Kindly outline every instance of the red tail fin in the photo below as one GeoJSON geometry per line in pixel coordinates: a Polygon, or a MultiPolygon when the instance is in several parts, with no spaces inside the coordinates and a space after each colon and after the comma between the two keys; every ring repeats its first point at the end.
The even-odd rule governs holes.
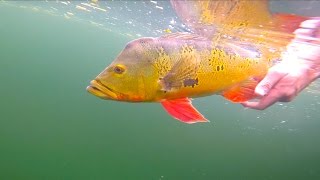
{"type": "Polygon", "coordinates": [[[273,17],[273,23],[276,29],[280,31],[288,33],[292,33],[297,29],[300,27],[301,22],[302,22],[308,19],[308,17],[305,17],[292,14],[282,14],[278,13],[280,14],[274,14],[273,17]]]}

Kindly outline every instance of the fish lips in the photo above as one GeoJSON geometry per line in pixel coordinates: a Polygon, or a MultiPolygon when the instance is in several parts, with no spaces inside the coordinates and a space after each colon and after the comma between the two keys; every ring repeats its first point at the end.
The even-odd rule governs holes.
{"type": "Polygon", "coordinates": [[[98,80],[93,80],[89,83],[91,84],[85,89],[89,92],[94,95],[104,99],[110,99],[117,100],[118,98],[117,94],[109,87],[105,85],[101,82],[98,80]]]}

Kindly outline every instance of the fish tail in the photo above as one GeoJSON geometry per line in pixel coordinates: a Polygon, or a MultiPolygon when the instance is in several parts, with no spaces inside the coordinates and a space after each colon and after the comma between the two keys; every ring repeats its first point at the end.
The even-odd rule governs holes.
{"type": "Polygon", "coordinates": [[[299,28],[301,23],[306,20],[310,18],[302,16],[292,14],[288,14],[278,13],[273,15],[273,23],[278,31],[289,33],[293,33],[295,30],[299,28]]]}

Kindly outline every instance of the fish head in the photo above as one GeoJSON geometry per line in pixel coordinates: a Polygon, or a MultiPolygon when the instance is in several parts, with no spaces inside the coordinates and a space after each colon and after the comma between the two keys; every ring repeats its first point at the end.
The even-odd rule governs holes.
{"type": "Polygon", "coordinates": [[[148,52],[154,42],[154,38],[142,38],[140,39],[134,40],[128,43],[122,51],[110,65],[106,68],[93,80],[91,82],[87,89],[92,94],[104,99],[121,101],[134,102],[148,101],[150,98],[150,91],[155,83],[154,69],[151,63],[152,58],[148,52]]]}

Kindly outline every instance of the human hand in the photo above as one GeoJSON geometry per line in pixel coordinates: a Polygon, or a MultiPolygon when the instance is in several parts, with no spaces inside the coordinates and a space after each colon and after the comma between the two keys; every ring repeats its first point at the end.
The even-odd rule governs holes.
{"type": "Polygon", "coordinates": [[[277,102],[291,102],[297,95],[300,92],[312,82],[320,76],[320,18],[312,18],[301,23],[300,28],[294,31],[295,37],[287,47],[287,51],[283,54],[282,59],[284,60],[270,68],[264,79],[259,83],[255,89],[255,93],[260,97],[257,101],[249,101],[242,103],[243,106],[254,109],[263,110],[277,102]]]}

